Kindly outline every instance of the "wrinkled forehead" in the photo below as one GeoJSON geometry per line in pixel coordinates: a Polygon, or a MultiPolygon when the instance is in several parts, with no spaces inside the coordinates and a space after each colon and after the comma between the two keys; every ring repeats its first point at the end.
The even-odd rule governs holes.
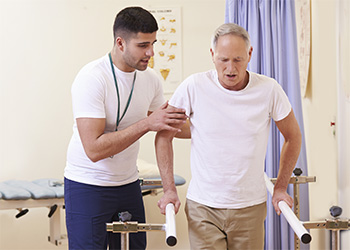
{"type": "Polygon", "coordinates": [[[226,35],[219,36],[216,41],[216,44],[213,45],[213,50],[216,51],[223,48],[228,49],[243,50],[247,53],[249,52],[251,46],[244,39],[244,38],[238,35],[232,34],[224,34],[226,35]]]}
{"type": "Polygon", "coordinates": [[[227,35],[219,37],[216,44],[214,53],[219,56],[236,57],[246,57],[249,53],[249,49],[251,48],[247,48],[247,45],[243,38],[233,35],[227,35]]]}

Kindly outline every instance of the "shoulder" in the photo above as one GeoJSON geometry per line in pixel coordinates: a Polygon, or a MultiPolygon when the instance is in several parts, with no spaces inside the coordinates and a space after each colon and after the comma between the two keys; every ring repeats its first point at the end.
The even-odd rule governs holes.
{"type": "Polygon", "coordinates": [[[212,76],[213,72],[211,71],[207,71],[205,72],[195,73],[188,76],[176,89],[173,95],[174,96],[183,96],[185,95],[189,97],[189,96],[193,96],[200,92],[204,91],[204,92],[208,91],[208,85],[213,85],[212,82],[212,76]]]}
{"type": "Polygon", "coordinates": [[[259,87],[264,90],[273,92],[278,91],[283,91],[282,87],[274,78],[268,77],[268,76],[249,71],[250,77],[250,81],[252,86],[259,87]]]}
{"type": "Polygon", "coordinates": [[[192,74],[185,79],[181,84],[184,85],[195,87],[204,85],[207,83],[211,82],[215,79],[216,71],[214,70],[208,70],[210,71],[201,72],[192,74]]]}
{"type": "Polygon", "coordinates": [[[271,85],[278,84],[276,80],[272,78],[265,75],[264,75],[249,71],[251,81],[254,82],[261,84],[267,84],[271,85]]]}
{"type": "Polygon", "coordinates": [[[81,78],[92,77],[97,78],[106,77],[110,71],[111,70],[110,65],[108,67],[108,60],[107,55],[96,60],[90,62],[81,68],[81,69],[78,73],[76,78],[81,78]]]}
{"type": "Polygon", "coordinates": [[[97,73],[101,71],[106,71],[111,70],[111,66],[108,59],[108,55],[106,55],[104,56],[99,58],[88,63],[83,67],[82,68],[79,73],[89,73],[89,72],[93,73],[97,73]]]}
{"type": "Polygon", "coordinates": [[[111,74],[110,72],[110,68],[108,68],[108,61],[106,61],[106,56],[102,57],[89,63],[82,67],[75,78],[72,86],[72,90],[77,89],[80,91],[85,88],[90,89],[94,89],[104,87],[106,86],[106,83],[110,77],[109,74],[111,74]]]}
{"type": "Polygon", "coordinates": [[[195,73],[189,76],[188,78],[193,79],[205,79],[210,80],[214,78],[215,76],[216,75],[217,75],[215,70],[209,70],[207,71],[195,73]]]}

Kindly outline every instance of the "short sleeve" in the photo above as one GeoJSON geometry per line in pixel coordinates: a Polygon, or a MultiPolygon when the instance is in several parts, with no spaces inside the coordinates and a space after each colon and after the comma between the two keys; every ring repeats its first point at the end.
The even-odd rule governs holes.
{"type": "Polygon", "coordinates": [[[105,118],[105,92],[104,83],[100,80],[96,78],[93,74],[83,73],[85,74],[78,74],[72,86],[71,92],[72,96],[73,114],[75,119],[83,117],[96,118],[105,118]]]}
{"type": "Polygon", "coordinates": [[[291,105],[288,98],[286,94],[280,85],[276,82],[275,87],[274,85],[272,100],[273,102],[271,116],[274,121],[279,121],[283,119],[288,116],[288,115],[291,111],[291,105]]]}
{"type": "Polygon", "coordinates": [[[177,108],[181,108],[186,110],[186,116],[190,116],[192,112],[191,101],[191,83],[193,82],[193,78],[194,77],[190,76],[182,82],[179,86],[175,91],[169,102],[170,105],[175,107],[177,108]]]}
{"type": "Polygon", "coordinates": [[[153,98],[149,108],[149,111],[153,111],[152,112],[159,108],[161,105],[165,103],[165,101],[163,93],[163,88],[161,79],[157,76],[153,70],[149,69],[150,73],[151,72],[153,73],[151,74],[154,79],[154,84],[155,82],[154,89],[154,98],[153,98]]]}

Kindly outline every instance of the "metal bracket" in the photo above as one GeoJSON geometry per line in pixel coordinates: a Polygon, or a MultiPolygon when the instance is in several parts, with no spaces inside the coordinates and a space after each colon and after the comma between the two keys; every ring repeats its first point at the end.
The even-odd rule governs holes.
{"type": "Polygon", "coordinates": [[[338,230],[349,230],[350,228],[350,223],[348,219],[326,219],[325,221],[307,222],[303,222],[304,227],[307,229],[319,229],[338,230]]]}
{"type": "MultiPolygon", "coordinates": [[[[289,181],[289,184],[303,184],[311,182],[316,182],[316,176],[292,176],[289,181]]],[[[277,178],[271,178],[271,182],[275,184],[277,180],[277,178]]]]}
{"type": "Polygon", "coordinates": [[[126,233],[124,232],[133,233],[139,232],[154,231],[164,231],[166,227],[162,224],[154,224],[140,223],[132,221],[128,221],[126,222],[119,222],[107,223],[107,230],[108,232],[119,233],[126,233]]]}
{"type": "Polygon", "coordinates": [[[157,186],[162,187],[162,181],[159,179],[149,179],[145,180],[144,178],[139,178],[140,182],[140,185],[143,186],[157,186]]]}
{"type": "Polygon", "coordinates": [[[334,219],[326,219],[325,221],[313,222],[304,222],[303,225],[308,229],[326,229],[331,230],[332,234],[332,250],[339,250],[340,248],[339,235],[339,231],[342,230],[349,230],[350,228],[350,221],[347,219],[342,219],[336,218],[334,219]]]}

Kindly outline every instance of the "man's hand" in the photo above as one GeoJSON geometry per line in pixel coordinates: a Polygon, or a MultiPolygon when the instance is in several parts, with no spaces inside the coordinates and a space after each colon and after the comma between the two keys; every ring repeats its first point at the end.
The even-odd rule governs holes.
{"type": "Polygon", "coordinates": [[[181,203],[179,199],[176,191],[172,191],[168,190],[170,191],[166,191],[163,196],[158,202],[158,207],[159,207],[162,214],[165,214],[166,205],[170,203],[173,203],[175,208],[175,214],[177,214],[179,210],[181,203]]]}
{"type": "Polygon", "coordinates": [[[148,122],[148,124],[150,131],[156,131],[167,130],[175,132],[179,132],[182,131],[178,128],[173,127],[174,125],[183,124],[186,122],[187,117],[184,109],[175,108],[175,107],[168,106],[168,102],[166,102],[157,110],[153,112],[146,118],[148,122]]]}
{"type": "Polygon", "coordinates": [[[287,192],[280,189],[274,189],[274,191],[272,199],[272,203],[277,214],[280,215],[281,213],[281,211],[278,206],[278,203],[283,200],[284,201],[285,201],[291,209],[293,206],[293,200],[292,198],[287,192]]]}

